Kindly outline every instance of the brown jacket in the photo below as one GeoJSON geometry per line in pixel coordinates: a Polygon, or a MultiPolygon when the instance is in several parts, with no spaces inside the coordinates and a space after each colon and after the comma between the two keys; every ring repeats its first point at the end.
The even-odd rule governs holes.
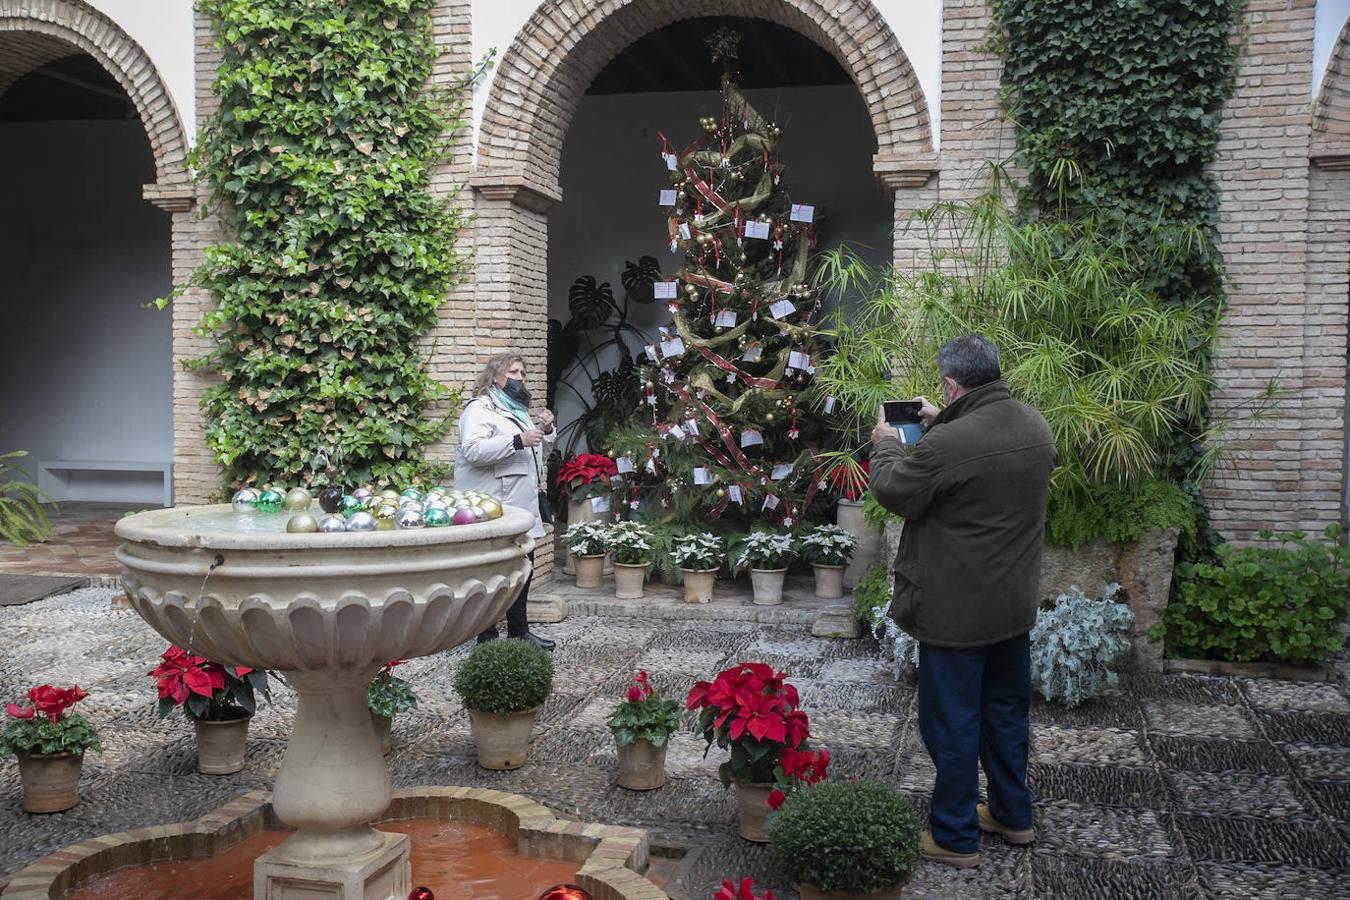
{"type": "Polygon", "coordinates": [[[942,647],[973,647],[995,643],[1027,632],[1034,624],[1039,594],[1039,575],[1047,489],[1056,458],[1052,432],[1038,411],[1012,399],[1005,381],[995,381],[970,391],[940,413],[920,441],[908,449],[897,440],[883,440],[875,447],[871,464],[871,490],[882,506],[906,519],[894,567],[895,586],[890,616],[918,641],[942,647]]]}

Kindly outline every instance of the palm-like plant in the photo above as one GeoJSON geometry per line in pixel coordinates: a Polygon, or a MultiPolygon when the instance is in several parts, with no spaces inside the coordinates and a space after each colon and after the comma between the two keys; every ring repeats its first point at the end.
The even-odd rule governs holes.
{"type": "MultiPolygon", "coordinates": [[[[869,297],[861,310],[837,317],[830,331],[837,350],[815,373],[821,395],[834,395],[854,429],[869,428],[883,399],[939,394],[936,353],[945,341],[964,333],[983,333],[1000,348],[1004,375],[1014,395],[1039,409],[1052,427],[1059,453],[1055,489],[1073,494],[1101,482],[1128,483],[1159,471],[1176,430],[1204,420],[1211,384],[1206,355],[1219,321],[1212,304],[1178,305],[1152,288],[1148,274],[1160,261],[1142,258],[1137,248],[1144,245],[1127,226],[1091,215],[1019,221],[1006,201],[1007,187],[997,172],[989,190],[972,201],[941,203],[918,213],[913,224],[926,237],[931,265],[918,271],[872,270],[846,248],[828,253],[820,284],[831,294],[869,297]]],[[[1197,245],[1188,229],[1174,229],[1160,241],[1157,225],[1147,245],[1194,253],[1197,245]]]]}
{"type": "Polygon", "coordinates": [[[27,480],[25,472],[18,466],[5,461],[27,456],[26,450],[0,454],[0,537],[21,547],[50,539],[52,532],[48,517],[41,504],[45,501],[50,502],[50,497],[27,480]]]}

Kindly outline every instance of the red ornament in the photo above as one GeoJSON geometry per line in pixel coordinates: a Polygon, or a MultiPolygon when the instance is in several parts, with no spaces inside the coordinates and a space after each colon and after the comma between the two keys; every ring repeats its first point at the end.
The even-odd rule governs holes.
{"type": "Polygon", "coordinates": [[[434,900],[434,895],[431,890],[423,886],[419,886],[408,894],[408,900],[434,900]]]}
{"type": "Polygon", "coordinates": [[[549,889],[540,896],[539,900],[593,900],[592,895],[576,885],[564,884],[549,889]]]}

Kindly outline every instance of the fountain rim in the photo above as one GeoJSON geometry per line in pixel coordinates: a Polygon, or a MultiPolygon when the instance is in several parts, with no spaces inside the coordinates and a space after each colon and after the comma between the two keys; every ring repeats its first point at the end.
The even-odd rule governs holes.
{"type": "MultiPolygon", "coordinates": [[[[173,549],[251,550],[256,551],[337,551],[359,549],[401,549],[475,543],[501,538],[517,538],[528,532],[534,523],[534,517],[521,508],[504,504],[501,518],[480,523],[434,528],[333,533],[245,532],[213,530],[194,531],[188,528],[164,527],[161,523],[167,517],[189,518],[194,515],[216,514],[233,510],[229,504],[179,506],[144,511],[119,520],[114,527],[115,535],[130,544],[148,544],[173,549]]],[[[286,516],[286,512],[256,514],[286,516]]]]}

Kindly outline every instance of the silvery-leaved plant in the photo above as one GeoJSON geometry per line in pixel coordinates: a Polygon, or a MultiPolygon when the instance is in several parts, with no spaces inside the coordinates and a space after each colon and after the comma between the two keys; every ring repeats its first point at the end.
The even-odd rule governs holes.
{"type": "Polygon", "coordinates": [[[834,566],[847,565],[857,547],[857,540],[851,533],[836,525],[823,525],[803,533],[798,540],[801,555],[808,561],[814,564],[834,566]]]}
{"type": "Polygon", "coordinates": [[[569,525],[565,538],[568,549],[576,557],[600,556],[606,553],[606,537],[608,526],[600,522],[579,522],[569,525]]]}
{"type": "Polygon", "coordinates": [[[672,540],[670,554],[676,566],[694,571],[706,571],[719,568],[725,556],[725,547],[721,537],[711,532],[689,532],[680,535],[672,540]]]}
{"type": "Polygon", "coordinates": [[[893,677],[897,680],[911,680],[916,677],[920,661],[920,646],[918,640],[901,628],[890,616],[891,600],[883,607],[873,611],[870,624],[873,635],[882,645],[882,657],[891,663],[893,677]]]}
{"type": "Polygon", "coordinates": [[[628,565],[635,565],[650,562],[654,555],[653,536],[651,531],[646,525],[631,521],[621,521],[609,526],[605,533],[605,543],[608,550],[613,553],[615,562],[628,565]]]}
{"type": "Polygon", "coordinates": [[[1059,702],[1071,707],[1098,696],[1108,687],[1117,685],[1117,674],[1108,667],[1130,645],[1129,634],[1135,618],[1128,605],[1114,600],[1121,585],[1112,582],[1102,598],[1088,598],[1077,585],[1058,597],[1053,608],[1040,610],[1031,633],[1031,670],[1033,683],[1045,699],[1059,702]]]}
{"type": "Polygon", "coordinates": [[[766,531],[755,531],[748,534],[741,540],[735,560],[735,566],[738,570],[747,568],[765,570],[781,569],[787,566],[795,556],[791,535],[766,531]]]}

